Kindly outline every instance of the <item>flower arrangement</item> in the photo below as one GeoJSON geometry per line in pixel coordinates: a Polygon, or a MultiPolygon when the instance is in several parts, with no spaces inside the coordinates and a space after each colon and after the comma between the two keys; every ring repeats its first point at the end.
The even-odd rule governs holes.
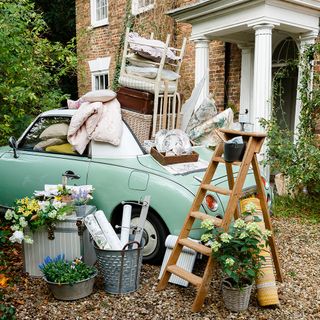
{"type": "Polygon", "coordinates": [[[91,185],[86,185],[88,186],[82,186],[74,188],[71,189],[71,197],[74,205],[78,206],[87,204],[88,201],[92,199],[93,199],[92,194],[93,190],[94,190],[91,185]]]}
{"type": "Polygon", "coordinates": [[[72,285],[80,281],[88,279],[94,277],[97,273],[96,268],[86,265],[81,259],[76,259],[72,261],[66,261],[63,254],[59,255],[53,259],[49,256],[45,258],[43,263],[39,265],[39,267],[44,276],[47,281],[60,284],[67,284],[72,285]]]}
{"type": "Polygon", "coordinates": [[[35,192],[36,196],[30,198],[28,197],[16,200],[12,209],[8,209],[5,214],[5,218],[11,225],[11,229],[13,233],[9,240],[13,242],[21,243],[23,240],[27,243],[32,244],[33,242],[32,238],[28,235],[24,233],[24,229],[28,227],[33,232],[40,227],[45,225],[49,225],[57,221],[64,220],[68,214],[72,213],[74,209],[73,205],[68,205],[60,200],[61,198],[59,194],[53,195],[44,191],[45,192],[35,192]]]}
{"type": "MultiPolygon", "coordinates": [[[[204,220],[200,226],[207,231],[201,236],[201,240],[212,249],[212,254],[220,266],[223,273],[230,280],[232,287],[242,289],[247,285],[251,285],[259,274],[264,257],[260,256],[261,251],[265,246],[270,235],[269,229],[264,232],[259,228],[258,224],[254,221],[247,223],[242,219],[237,219],[227,232],[220,228],[216,228],[211,220],[204,220]]],[[[249,211],[254,209],[252,208],[248,208],[249,211]]]]}

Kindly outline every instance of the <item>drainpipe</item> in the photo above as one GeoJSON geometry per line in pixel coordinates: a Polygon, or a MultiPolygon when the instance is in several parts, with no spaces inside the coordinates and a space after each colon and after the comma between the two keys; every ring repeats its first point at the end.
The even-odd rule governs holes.
{"type": "Polygon", "coordinates": [[[229,80],[230,63],[231,57],[231,43],[227,42],[225,42],[225,56],[224,61],[225,65],[224,74],[224,109],[226,109],[228,108],[228,104],[229,80]]]}

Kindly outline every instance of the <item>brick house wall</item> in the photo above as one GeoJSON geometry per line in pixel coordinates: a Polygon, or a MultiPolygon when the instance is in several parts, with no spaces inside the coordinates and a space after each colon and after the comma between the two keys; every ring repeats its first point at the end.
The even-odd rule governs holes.
{"type": "MultiPolygon", "coordinates": [[[[109,0],[109,25],[90,29],[91,22],[90,13],[90,0],[76,0],[76,26],[78,39],[77,46],[79,60],[78,81],[79,96],[91,90],[91,76],[89,68],[88,61],[101,57],[110,56],[111,60],[109,70],[110,83],[113,82],[117,49],[119,45],[120,36],[123,31],[123,25],[125,13],[126,0],[109,0]]],[[[235,45],[231,45],[230,61],[229,66],[229,73],[225,75],[225,43],[216,41],[210,42],[210,69],[209,80],[210,86],[209,90],[213,93],[219,110],[223,110],[227,99],[229,104],[239,107],[240,93],[240,68],[241,58],[239,49],[235,45]],[[224,86],[226,80],[229,86],[224,86]]],[[[134,30],[143,36],[149,36],[150,32],[154,32],[154,37],[157,39],[165,40],[167,33],[171,34],[171,46],[181,47],[183,37],[189,37],[191,32],[191,27],[189,24],[177,23],[171,18],[163,14],[167,11],[180,6],[197,2],[184,0],[176,1],[162,0],[164,1],[156,1],[155,8],[139,15],[135,19],[134,30]]],[[[184,100],[190,97],[194,84],[194,67],[195,50],[193,41],[188,41],[184,59],[181,68],[181,78],[179,86],[179,90],[184,100]]]]}

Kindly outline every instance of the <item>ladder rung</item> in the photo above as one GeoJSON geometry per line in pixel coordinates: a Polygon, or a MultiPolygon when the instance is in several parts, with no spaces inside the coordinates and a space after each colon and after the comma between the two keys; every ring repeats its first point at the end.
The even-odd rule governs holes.
{"type": "Polygon", "coordinates": [[[202,283],[202,278],[194,274],[189,272],[182,268],[177,266],[178,265],[171,265],[167,267],[167,271],[178,276],[179,277],[191,283],[197,287],[199,287],[202,283]]]}
{"type": "MultiPolygon", "coordinates": [[[[226,163],[224,159],[222,158],[224,157],[213,157],[212,160],[212,162],[226,163]]],[[[239,165],[237,166],[241,165],[242,162],[240,161],[233,161],[235,162],[230,162],[230,164],[235,165],[239,165]]]]}
{"type": "Polygon", "coordinates": [[[227,189],[222,188],[209,184],[201,184],[201,188],[202,188],[206,190],[214,192],[225,195],[230,195],[232,191],[227,189]]]}
{"type": "Polygon", "coordinates": [[[199,211],[192,211],[190,214],[191,216],[195,218],[203,221],[208,219],[212,220],[215,226],[221,226],[222,222],[222,219],[210,216],[210,215],[203,213],[199,211]]]}
{"type": "Polygon", "coordinates": [[[207,256],[210,256],[212,252],[211,248],[208,247],[200,243],[194,241],[187,238],[183,238],[179,240],[179,244],[183,245],[196,251],[207,256]]]}

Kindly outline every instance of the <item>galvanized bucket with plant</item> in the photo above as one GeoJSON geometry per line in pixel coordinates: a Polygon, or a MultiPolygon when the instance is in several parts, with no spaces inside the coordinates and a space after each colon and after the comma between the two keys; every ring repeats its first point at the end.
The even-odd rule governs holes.
{"type": "Polygon", "coordinates": [[[49,256],[45,258],[43,263],[39,265],[39,267],[44,276],[44,279],[56,299],[61,300],[76,300],[87,296],[92,293],[95,279],[98,273],[95,267],[86,265],[81,259],[76,259],[73,261],[66,261],[64,255],[59,255],[53,259],[49,256]]]}

